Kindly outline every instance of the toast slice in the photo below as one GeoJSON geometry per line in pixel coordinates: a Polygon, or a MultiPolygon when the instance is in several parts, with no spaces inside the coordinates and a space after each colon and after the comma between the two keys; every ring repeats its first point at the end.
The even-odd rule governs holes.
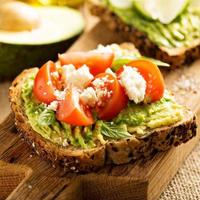
{"type": "Polygon", "coordinates": [[[40,134],[33,130],[25,113],[23,102],[21,95],[22,87],[25,82],[30,76],[34,75],[38,72],[38,68],[31,68],[33,69],[24,70],[13,82],[9,90],[9,94],[12,110],[14,114],[17,128],[20,134],[35,151],[39,155],[43,158],[50,161],[55,165],[61,165],[67,170],[71,170],[75,172],[88,172],[96,170],[104,166],[109,163],[122,164],[144,157],[149,160],[152,154],[158,151],[164,151],[168,149],[172,146],[176,146],[186,142],[196,135],[196,128],[197,128],[195,115],[190,110],[186,109],[183,111],[184,115],[183,120],[171,126],[167,126],[160,128],[154,129],[144,136],[141,137],[133,135],[129,138],[118,140],[107,140],[105,144],[98,143],[96,147],[88,149],[75,148],[72,146],[63,147],[55,144],[41,136],[40,134]]]}
{"type": "Polygon", "coordinates": [[[104,6],[103,6],[101,1],[99,0],[90,0],[89,3],[89,7],[92,14],[99,17],[108,27],[111,30],[117,33],[124,38],[125,41],[134,43],[135,47],[141,52],[141,54],[149,57],[153,57],[157,59],[167,63],[170,64],[171,68],[181,67],[182,66],[186,64],[189,64],[200,57],[200,38],[194,40],[189,47],[179,47],[175,48],[161,47],[157,45],[148,38],[146,33],[140,31],[136,28],[130,25],[125,24],[117,15],[104,6]]]}

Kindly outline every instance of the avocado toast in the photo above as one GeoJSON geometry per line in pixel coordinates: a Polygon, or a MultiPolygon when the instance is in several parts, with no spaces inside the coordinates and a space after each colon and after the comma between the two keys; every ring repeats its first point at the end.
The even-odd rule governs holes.
{"type": "MultiPolygon", "coordinates": [[[[43,89],[51,85],[41,86],[40,78],[46,76],[40,76],[42,71],[50,66],[54,66],[53,62],[48,62],[39,69],[35,68],[23,71],[13,82],[9,93],[12,109],[15,115],[16,126],[20,133],[39,155],[55,164],[59,164],[76,172],[87,172],[92,171],[104,166],[109,163],[122,164],[144,157],[151,158],[151,155],[157,151],[163,151],[168,149],[172,146],[176,146],[187,141],[196,135],[196,124],[195,115],[188,109],[176,103],[172,95],[168,92],[164,91],[164,86],[162,76],[154,63],[136,58],[132,61],[135,67],[139,68],[147,64],[156,70],[154,72],[157,86],[153,85],[150,87],[148,78],[143,79],[137,71],[130,68],[130,62],[122,67],[114,70],[109,69],[117,59],[113,57],[110,48],[114,51],[114,57],[121,57],[123,51],[123,54],[136,54],[139,53],[131,50],[125,49],[116,45],[105,47],[101,46],[96,50],[84,53],[83,61],[79,60],[83,52],[67,53],[59,56],[59,64],[56,63],[58,72],[62,74],[64,69],[66,77],[63,79],[67,81],[67,87],[69,82],[74,86],[79,87],[78,92],[81,96],[75,96],[72,102],[70,100],[71,94],[77,95],[77,89],[74,93],[69,87],[63,97],[62,93],[56,94],[56,100],[50,99],[50,94],[46,95],[43,89]],[[101,96],[103,89],[99,90],[97,85],[107,78],[110,78],[108,83],[110,90],[106,92],[107,98],[101,96]],[[135,76],[138,81],[135,86],[141,85],[137,88],[134,88],[135,94],[129,84],[133,84],[127,78],[126,70],[135,76]],[[93,69],[91,58],[93,54],[102,66],[106,66],[106,73],[104,68],[97,67],[97,63],[93,69]],[[86,95],[89,90],[95,91],[97,100],[86,95]],[[93,81],[83,87],[83,77],[87,77],[93,81]],[[77,106],[75,110],[68,106],[74,103],[77,106]],[[88,73],[86,66],[82,66],[83,62],[89,67],[91,73],[88,73]],[[43,95],[38,90],[38,82],[42,89],[43,95]],[[76,69],[72,68],[78,64],[82,65],[76,69]],[[78,53],[79,62],[75,59],[78,53]],[[81,108],[79,104],[87,106],[81,108]],[[104,62],[101,60],[104,54],[104,62]],[[73,79],[67,76],[73,75],[73,79]],[[79,77],[78,81],[75,80],[78,75],[79,77]],[[151,90],[151,88],[156,88],[156,90],[151,90]],[[108,110],[108,105],[112,106],[108,110]],[[116,85],[112,88],[112,84],[116,85]],[[65,114],[70,110],[69,114],[65,114]]],[[[65,91],[65,89],[59,87],[59,91],[65,91]]],[[[52,73],[53,76],[58,73],[52,73]]]]}
{"type": "MultiPolygon", "coordinates": [[[[180,67],[193,61],[199,58],[200,54],[200,15],[199,8],[194,9],[186,7],[174,20],[166,24],[162,23],[158,20],[154,20],[150,19],[142,14],[136,7],[134,3],[128,8],[122,8],[113,6],[111,2],[119,2],[117,1],[107,0],[103,1],[97,0],[90,0],[90,7],[91,13],[95,15],[100,17],[111,30],[116,32],[122,36],[127,41],[133,42],[136,47],[144,55],[158,59],[168,63],[173,67],[180,67]]],[[[139,2],[137,1],[130,1],[131,2],[139,2]]],[[[128,0],[124,1],[127,2],[128,0]]],[[[169,12],[170,15],[170,9],[169,12]]]]}

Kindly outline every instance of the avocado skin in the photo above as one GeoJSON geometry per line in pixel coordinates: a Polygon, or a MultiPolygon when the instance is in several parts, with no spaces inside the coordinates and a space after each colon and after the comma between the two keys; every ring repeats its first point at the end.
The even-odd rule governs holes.
{"type": "Polygon", "coordinates": [[[56,61],[58,58],[58,53],[62,53],[66,51],[71,45],[79,36],[79,35],[66,40],[54,43],[42,45],[28,45],[8,44],[0,42],[0,80],[11,79],[15,77],[18,74],[25,68],[38,67],[42,66],[46,61],[51,60],[56,61]]]}

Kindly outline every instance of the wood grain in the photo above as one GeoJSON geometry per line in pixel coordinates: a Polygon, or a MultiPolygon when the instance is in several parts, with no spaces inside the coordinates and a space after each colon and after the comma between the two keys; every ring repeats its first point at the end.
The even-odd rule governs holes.
{"type": "Polygon", "coordinates": [[[6,117],[9,114],[10,110],[8,98],[8,90],[10,83],[9,81],[5,81],[1,83],[0,84],[0,122],[2,122],[6,117]]]}
{"type": "MultiPolygon", "coordinates": [[[[64,172],[61,168],[55,168],[45,161],[41,160],[28,146],[19,136],[16,131],[14,125],[13,115],[11,114],[0,127],[0,159],[8,163],[18,164],[27,166],[32,172],[31,176],[28,178],[9,195],[8,199],[12,200],[33,199],[57,199],[80,200],[120,200],[124,199],[129,200],[153,200],[157,199],[162,191],[174,175],[186,157],[198,141],[200,137],[199,132],[196,137],[187,143],[176,148],[173,148],[166,152],[157,154],[149,161],[140,160],[136,162],[125,165],[115,166],[108,166],[97,173],[93,173],[82,175],[78,175],[64,172]]],[[[90,32],[83,35],[73,46],[70,50],[86,50],[95,48],[98,43],[106,44],[113,42],[121,42],[121,39],[108,31],[104,25],[100,23],[90,32]]],[[[190,77],[199,84],[200,64],[199,60],[191,66],[171,72],[164,72],[165,76],[166,84],[169,89],[173,89],[175,82],[179,79],[181,74],[190,77]]],[[[188,106],[197,113],[199,109],[200,93],[192,91],[183,92],[175,94],[178,101],[188,106]]]]}
{"type": "Polygon", "coordinates": [[[24,182],[30,175],[32,172],[31,168],[21,165],[19,165],[15,164],[16,165],[6,163],[2,161],[0,161],[0,199],[6,199],[11,192],[18,187],[20,187],[24,182]]]}

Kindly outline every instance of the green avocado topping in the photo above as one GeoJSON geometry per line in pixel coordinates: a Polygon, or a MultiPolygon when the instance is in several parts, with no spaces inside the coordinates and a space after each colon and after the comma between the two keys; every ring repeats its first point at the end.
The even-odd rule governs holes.
{"type": "Polygon", "coordinates": [[[149,104],[145,105],[136,105],[132,103],[129,103],[128,107],[119,114],[114,120],[115,123],[120,124],[127,124],[128,130],[130,133],[135,132],[135,134],[143,135],[145,133],[152,129],[159,128],[163,126],[167,126],[179,121],[182,119],[183,115],[182,111],[183,107],[179,105],[170,97],[165,97],[161,99],[161,100],[154,103],[149,104]]]}
{"type": "Polygon", "coordinates": [[[24,83],[22,88],[21,95],[24,111],[28,119],[28,122],[34,130],[43,137],[48,140],[64,148],[70,144],[74,148],[80,148],[86,149],[95,147],[99,143],[103,144],[108,140],[116,140],[130,137],[131,135],[135,135],[138,137],[142,137],[149,133],[153,129],[165,126],[171,125],[181,120],[183,115],[183,107],[177,104],[170,95],[166,94],[161,100],[154,103],[149,104],[145,105],[141,104],[137,105],[131,102],[130,101],[126,109],[122,110],[120,114],[115,118],[111,121],[108,122],[100,120],[97,120],[94,125],[90,126],[83,127],[79,126],[73,126],[69,124],[58,121],[53,110],[48,109],[47,104],[39,103],[34,99],[32,91],[34,82],[35,75],[33,73],[24,83]]]}
{"type": "Polygon", "coordinates": [[[149,39],[156,44],[161,47],[174,48],[185,47],[189,46],[193,44],[194,40],[198,40],[200,37],[200,11],[198,12],[191,9],[186,9],[185,11],[169,24],[163,24],[157,20],[148,19],[143,16],[133,7],[125,9],[116,8],[109,3],[109,0],[104,0],[104,2],[109,9],[113,12],[124,22],[129,25],[133,26],[142,32],[146,33],[149,39]]]}

